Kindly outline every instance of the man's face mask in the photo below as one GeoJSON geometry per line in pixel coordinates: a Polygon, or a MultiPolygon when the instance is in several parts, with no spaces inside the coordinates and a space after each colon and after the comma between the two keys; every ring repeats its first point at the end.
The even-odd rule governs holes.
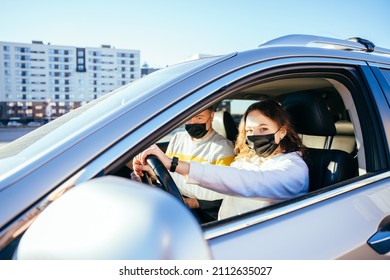
{"type": "Polygon", "coordinates": [[[279,145],[275,143],[275,135],[278,131],[277,132],[269,134],[263,135],[255,135],[247,136],[246,143],[250,150],[251,150],[257,154],[258,156],[267,157],[273,153],[279,145]]]}
{"type": "Polygon", "coordinates": [[[194,138],[199,139],[203,137],[207,134],[208,130],[206,128],[206,123],[201,123],[203,124],[185,124],[185,128],[189,135],[194,138]]]}

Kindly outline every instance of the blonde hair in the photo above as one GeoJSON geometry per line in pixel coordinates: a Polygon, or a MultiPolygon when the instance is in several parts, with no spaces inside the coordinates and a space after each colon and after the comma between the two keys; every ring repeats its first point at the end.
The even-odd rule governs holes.
{"type": "Polygon", "coordinates": [[[249,106],[244,114],[242,119],[239,125],[239,133],[237,138],[235,147],[236,159],[254,156],[256,154],[249,149],[246,143],[246,132],[245,128],[246,124],[246,120],[249,113],[256,110],[260,112],[264,115],[269,118],[277,124],[278,128],[284,127],[286,130],[286,135],[279,143],[281,149],[284,153],[295,152],[300,152],[301,155],[304,155],[305,149],[301,139],[294,129],[291,123],[289,113],[278,103],[272,99],[269,99],[254,103],[249,106]]]}

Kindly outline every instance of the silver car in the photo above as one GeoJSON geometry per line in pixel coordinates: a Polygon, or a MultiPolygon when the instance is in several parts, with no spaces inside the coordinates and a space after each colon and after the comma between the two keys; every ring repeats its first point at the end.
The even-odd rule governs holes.
{"type": "Polygon", "coordinates": [[[252,50],[178,64],[153,73],[104,96],[37,129],[0,149],[0,259],[304,259],[390,259],[390,50],[375,47],[373,43],[360,38],[345,40],[302,35],[291,35],[270,41],[252,50]],[[218,102],[220,110],[215,128],[234,142],[239,121],[248,104],[269,97],[276,99],[290,112],[296,128],[309,150],[310,192],[305,195],[223,220],[205,219],[202,213],[194,213],[181,202],[174,183],[165,178],[168,172],[151,158],[150,162],[158,171],[161,188],[130,180],[132,158],[155,142],[165,149],[173,131],[179,129],[186,119],[218,102]]]}

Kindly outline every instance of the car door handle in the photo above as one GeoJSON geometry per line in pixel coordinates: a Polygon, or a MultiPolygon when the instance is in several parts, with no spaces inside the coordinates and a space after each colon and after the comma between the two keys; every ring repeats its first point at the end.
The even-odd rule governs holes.
{"type": "Polygon", "coordinates": [[[376,233],[372,236],[370,238],[367,242],[370,247],[380,254],[385,254],[389,252],[390,252],[390,223],[389,222],[384,225],[381,225],[376,233]]]}

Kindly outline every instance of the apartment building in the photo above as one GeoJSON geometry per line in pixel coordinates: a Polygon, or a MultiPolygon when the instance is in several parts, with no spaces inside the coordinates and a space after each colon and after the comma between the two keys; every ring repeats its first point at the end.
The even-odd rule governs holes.
{"type": "Polygon", "coordinates": [[[37,121],[57,117],[128,83],[140,78],[140,50],[117,49],[107,44],[97,48],[87,47],[62,46],[46,44],[40,41],[32,41],[32,44],[7,42],[0,42],[0,120],[16,119],[37,121]]]}

